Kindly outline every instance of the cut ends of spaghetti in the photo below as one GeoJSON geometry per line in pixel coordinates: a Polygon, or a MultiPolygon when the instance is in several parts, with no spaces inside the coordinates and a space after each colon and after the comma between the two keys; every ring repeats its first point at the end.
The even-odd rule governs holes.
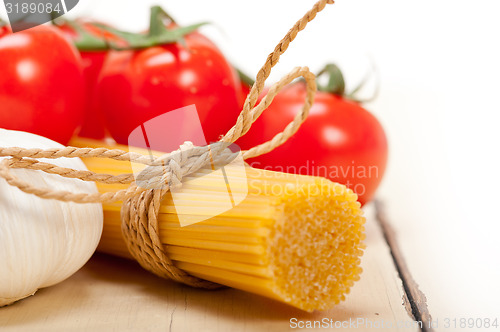
{"type": "Polygon", "coordinates": [[[355,281],[359,280],[362,270],[360,266],[364,236],[364,218],[355,194],[345,187],[327,180],[316,178],[314,183],[305,184],[294,192],[287,194],[280,199],[279,210],[269,238],[267,242],[267,250],[270,261],[269,267],[274,275],[274,291],[281,297],[283,301],[301,309],[308,311],[328,309],[345,299],[355,281]]]}

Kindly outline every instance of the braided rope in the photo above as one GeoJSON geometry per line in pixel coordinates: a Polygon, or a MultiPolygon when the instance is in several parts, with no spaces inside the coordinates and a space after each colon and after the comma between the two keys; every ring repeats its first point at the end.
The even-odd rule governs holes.
{"type": "Polygon", "coordinates": [[[205,147],[195,147],[188,141],[177,150],[159,157],[153,157],[115,149],[67,147],[43,150],[12,147],[0,147],[0,157],[11,157],[0,162],[0,175],[6,182],[28,194],[33,194],[41,198],[80,203],[102,203],[123,201],[121,212],[122,226],[122,233],[130,253],[143,267],[161,277],[167,278],[193,286],[211,289],[220,287],[220,285],[194,277],[174,265],[166,253],[159,236],[158,217],[161,202],[170,189],[181,185],[184,177],[195,172],[211,162],[218,164],[227,164],[235,155],[226,147],[248,132],[253,124],[283,88],[297,78],[304,77],[307,87],[307,93],[303,107],[293,120],[283,130],[270,140],[243,152],[244,159],[267,153],[284,143],[295,134],[308,115],[317,91],[315,77],[306,66],[296,68],[272,86],[259,104],[255,105],[273,68],[299,32],[325,8],[326,4],[333,4],[334,0],[320,0],[296,23],[268,56],[264,65],[257,74],[256,81],[248,95],[243,108],[235,124],[219,142],[205,147]],[[15,168],[37,170],[64,177],[110,184],[130,184],[128,189],[102,194],[91,194],[52,190],[48,188],[38,188],[18,178],[9,171],[15,168]],[[36,160],[42,158],[48,159],[69,158],[105,158],[142,164],[149,166],[135,178],[133,174],[112,175],[71,169],[36,160]]]}

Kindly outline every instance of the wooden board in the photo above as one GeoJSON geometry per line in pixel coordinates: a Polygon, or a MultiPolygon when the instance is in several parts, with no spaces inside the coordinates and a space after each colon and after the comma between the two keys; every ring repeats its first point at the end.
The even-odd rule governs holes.
{"type": "Polygon", "coordinates": [[[356,331],[377,330],[384,326],[384,331],[419,331],[420,329],[406,311],[403,300],[405,294],[388,245],[376,220],[373,205],[366,208],[367,220],[367,248],[362,260],[363,274],[361,279],[354,287],[346,302],[331,310],[309,314],[274,301],[233,289],[211,291],[197,290],[158,278],[143,270],[134,262],[97,253],[77,274],[57,286],[41,290],[34,296],[9,307],[0,309],[0,332],[17,331],[173,331],[286,331],[308,322],[319,321],[333,327],[356,331]]]}

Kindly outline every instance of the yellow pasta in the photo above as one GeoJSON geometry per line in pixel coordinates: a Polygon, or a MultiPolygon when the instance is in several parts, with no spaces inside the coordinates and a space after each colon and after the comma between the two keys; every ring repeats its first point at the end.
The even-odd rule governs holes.
{"type": "MultiPolygon", "coordinates": [[[[353,285],[361,276],[360,259],[363,253],[364,218],[355,194],[344,186],[322,178],[274,172],[245,167],[245,176],[228,166],[226,172],[233,183],[231,189],[237,191],[248,191],[246,198],[234,208],[214,216],[209,214],[225,204],[227,188],[219,173],[202,170],[190,176],[176,196],[175,203],[171,195],[167,195],[161,207],[159,218],[160,237],[167,253],[176,266],[195,276],[218,283],[275,299],[307,311],[328,309],[343,300],[353,285]],[[187,206],[193,216],[206,215],[206,220],[183,227],[176,212],[180,205],[187,206]]],[[[131,259],[121,234],[120,217],[121,202],[104,204],[104,230],[98,250],[131,259]]],[[[105,159],[84,159],[90,171],[110,174],[131,173],[132,169],[129,163],[105,159]]],[[[87,140],[76,140],[71,145],[82,147],[99,147],[103,143],[87,140]]],[[[114,191],[127,187],[124,185],[110,185],[98,184],[99,192],[114,191]]],[[[127,150],[123,145],[112,147],[127,150]]],[[[146,150],[134,149],[146,155],[146,150]]]]}

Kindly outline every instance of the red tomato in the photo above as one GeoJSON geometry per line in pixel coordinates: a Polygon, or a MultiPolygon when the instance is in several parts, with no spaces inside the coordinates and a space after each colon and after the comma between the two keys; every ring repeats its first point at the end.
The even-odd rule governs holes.
{"type": "Polygon", "coordinates": [[[67,143],[81,123],[83,115],[83,105],[85,98],[83,72],[80,56],[75,48],[63,34],[51,26],[40,26],[12,34],[4,28],[0,34],[0,127],[8,129],[26,131],[50,138],[63,144],[67,143]]]}
{"type": "Polygon", "coordinates": [[[105,63],[97,90],[100,107],[106,116],[107,126],[113,138],[119,143],[126,144],[131,131],[148,120],[170,111],[194,104],[197,109],[203,128],[207,142],[215,141],[234,125],[240,110],[239,103],[241,96],[240,82],[235,71],[214,44],[199,33],[193,32],[184,37],[185,45],[174,43],[151,47],[143,50],[112,52],[105,63]]]}
{"type": "Polygon", "coordinates": [[[118,42],[122,41],[117,36],[96,26],[93,22],[76,20],[71,22],[66,21],[56,26],[67,35],[80,49],[86,85],[86,91],[85,114],[82,127],[78,135],[84,137],[96,139],[103,139],[106,133],[104,117],[99,111],[95,98],[95,91],[97,82],[109,49],[100,49],[99,45],[93,45],[91,40],[90,45],[85,45],[85,38],[88,36],[95,38],[94,43],[98,44],[107,40],[118,42]]]}
{"type": "MultiPolygon", "coordinates": [[[[385,172],[387,157],[387,141],[383,128],[374,116],[357,103],[327,92],[318,92],[309,116],[294,136],[283,145],[271,152],[248,161],[251,166],[283,172],[321,176],[346,185],[357,193],[362,204],[370,201],[385,172]]],[[[271,139],[289,123],[300,110],[305,99],[306,91],[304,83],[298,83],[284,89],[274,100],[270,106],[254,124],[248,133],[237,142],[243,149],[247,149],[271,139]]]]}

